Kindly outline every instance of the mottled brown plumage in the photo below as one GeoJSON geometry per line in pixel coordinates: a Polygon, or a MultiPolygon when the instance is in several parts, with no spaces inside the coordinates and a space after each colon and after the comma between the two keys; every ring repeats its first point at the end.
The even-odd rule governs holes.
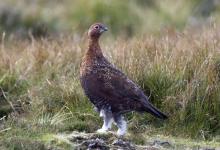
{"type": "MultiPolygon", "coordinates": [[[[101,49],[99,45],[99,38],[103,32],[108,29],[104,25],[100,23],[96,23],[90,27],[88,32],[89,42],[89,46],[87,51],[82,61],[80,72],[80,78],[81,84],[85,92],[85,93],[98,110],[100,113],[103,109],[104,115],[104,125],[106,120],[107,124],[102,126],[108,129],[108,122],[110,122],[110,119],[106,119],[106,116],[111,116],[108,118],[113,118],[118,125],[120,130],[120,124],[124,124],[122,119],[121,114],[132,111],[144,112],[148,112],[157,117],[166,120],[167,116],[155,108],[148,100],[148,98],[138,86],[132,81],[123,73],[115,67],[104,57],[101,49]]],[[[126,132],[120,131],[119,135],[126,132]]]]}

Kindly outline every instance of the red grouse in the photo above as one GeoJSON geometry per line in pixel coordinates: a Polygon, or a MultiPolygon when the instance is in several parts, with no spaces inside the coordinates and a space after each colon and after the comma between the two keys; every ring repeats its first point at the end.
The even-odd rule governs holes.
{"type": "Polygon", "coordinates": [[[85,93],[90,100],[94,105],[100,114],[100,117],[103,117],[104,123],[101,129],[98,130],[98,132],[105,132],[110,129],[114,120],[118,128],[117,135],[124,135],[126,132],[126,122],[122,115],[125,113],[132,111],[143,112],[147,112],[161,119],[165,119],[168,117],[152,105],[148,100],[148,98],[138,86],[123,73],[109,62],[103,55],[102,51],[99,44],[99,39],[103,32],[108,30],[106,26],[101,23],[95,23],[90,27],[88,32],[89,46],[87,51],[82,61],[80,69],[80,81],[85,93]]]}

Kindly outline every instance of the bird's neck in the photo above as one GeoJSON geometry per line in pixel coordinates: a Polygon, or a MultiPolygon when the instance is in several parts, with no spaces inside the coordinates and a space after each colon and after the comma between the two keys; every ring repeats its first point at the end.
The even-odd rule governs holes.
{"type": "Polygon", "coordinates": [[[99,39],[97,38],[93,38],[95,39],[89,39],[89,45],[87,53],[87,55],[98,57],[102,57],[103,55],[102,51],[99,44],[99,39]]]}

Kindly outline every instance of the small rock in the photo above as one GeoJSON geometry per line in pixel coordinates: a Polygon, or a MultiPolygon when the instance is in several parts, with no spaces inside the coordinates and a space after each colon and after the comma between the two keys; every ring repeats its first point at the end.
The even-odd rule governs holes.
{"type": "Polygon", "coordinates": [[[118,146],[124,149],[135,150],[135,147],[132,145],[133,144],[127,141],[123,141],[122,139],[118,139],[114,141],[113,141],[112,145],[117,146],[118,146]]]}
{"type": "Polygon", "coordinates": [[[168,148],[173,146],[167,141],[163,141],[155,140],[153,143],[154,146],[158,146],[157,145],[168,148]]]}

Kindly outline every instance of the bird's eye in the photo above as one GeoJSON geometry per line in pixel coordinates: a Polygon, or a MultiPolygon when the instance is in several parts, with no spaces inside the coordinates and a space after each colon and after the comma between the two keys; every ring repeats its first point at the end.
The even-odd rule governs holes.
{"type": "Polygon", "coordinates": [[[96,27],[95,25],[95,29],[98,29],[99,28],[98,24],[96,27]]]}

